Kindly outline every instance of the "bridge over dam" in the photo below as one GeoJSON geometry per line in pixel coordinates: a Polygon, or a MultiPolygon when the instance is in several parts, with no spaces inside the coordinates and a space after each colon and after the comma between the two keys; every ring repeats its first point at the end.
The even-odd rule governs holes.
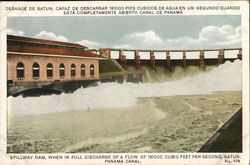
{"type": "Polygon", "coordinates": [[[218,65],[222,64],[227,61],[231,61],[232,62],[237,59],[242,60],[242,48],[215,49],[191,50],[143,50],[121,49],[106,48],[104,49],[100,49],[98,50],[94,49],[90,50],[104,57],[108,58],[112,58],[116,59],[119,64],[125,69],[127,70],[129,66],[133,66],[137,69],[141,69],[142,66],[150,66],[151,69],[156,70],[156,66],[164,66],[167,70],[172,71],[172,68],[176,66],[181,66],[185,70],[189,66],[199,66],[200,70],[205,70],[206,66],[213,65],[218,65]]]}

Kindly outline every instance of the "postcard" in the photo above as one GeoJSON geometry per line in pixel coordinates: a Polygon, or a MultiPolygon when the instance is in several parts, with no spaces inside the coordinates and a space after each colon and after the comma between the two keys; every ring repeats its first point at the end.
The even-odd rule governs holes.
{"type": "Polygon", "coordinates": [[[249,2],[244,1],[108,1],[55,2],[1,2],[1,51],[0,62],[1,98],[0,123],[1,127],[0,164],[126,164],[130,165],[151,164],[217,164],[249,165],[249,159],[249,2]]]}

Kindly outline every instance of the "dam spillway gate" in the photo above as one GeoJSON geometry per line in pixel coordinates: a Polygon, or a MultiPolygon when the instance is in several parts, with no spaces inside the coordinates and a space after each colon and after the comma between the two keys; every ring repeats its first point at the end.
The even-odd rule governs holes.
{"type": "Polygon", "coordinates": [[[112,52],[118,53],[117,61],[123,68],[127,70],[129,66],[134,66],[136,69],[140,70],[142,66],[150,66],[151,69],[156,70],[156,66],[164,66],[167,70],[171,71],[173,66],[181,66],[185,70],[189,66],[199,66],[200,70],[205,70],[207,65],[218,65],[222,64],[227,61],[231,61],[232,62],[237,59],[242,60],[242,48],[215,49],[191,50],[142,50],[122,49],[117,49],[107,48],[103,49],[96,50],[94,49],[90,50],[104,57],[109,58],[113,58],[111,56],[112,52]],[[126,53],[132,54],[133,58],[128,59],[126,53]],[[142,59],[140,53],[146,54],[147,58],[142,59]],[[161,53],[161,58],[159,59],[156,58],[156,53],[161,53]],[[216,54],[216,56],[210,56],[211,53],[216,54]],[[181,58],[175,58],[175,56],[179,56],[181,58]],[[196,58],[192,58],[192,56],[196,56],[196,58]],[[229,57],[226,55],[230,55],[229,57]]]}

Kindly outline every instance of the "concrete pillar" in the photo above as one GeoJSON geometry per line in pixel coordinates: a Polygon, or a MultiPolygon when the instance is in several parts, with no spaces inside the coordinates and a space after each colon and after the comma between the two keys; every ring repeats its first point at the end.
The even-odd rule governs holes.
{"type": "Polygon", "coordinates": [[[166,52],[166,66],[169,71],[171,71],[171,66],[170,59],[171,61],[170,53],[168,52],[166,52]]]}
{"type": "Polygon", "coordinates": [[[126,57],[127,56],[123,55],[121,61],[121,66],[125,69],[127,70],[128,68],[126,57]]]}
{"type": "Polygon", "coordinates": [[[224,62],[224,50],[220,50],[219,52],[218,59],[218,65],[225,63],[224,62]]]}
{"type": "Polygon", "coordinates": [[[237,58],[240,60],[242,60],[242,49],[240,49],[238,55],[237,53],[237,58]]]}
{"type": "Polygon", "coordinates": [[[185,71],[186,69],[186,52],[183,52],[183,67],[185,71]]]}
{"type": "Polygon", "coordinates": [[[99,52],[100,56],[107,58],[111,58],[111,54],[110,49],[99,49],[99,52]]]}
{"type": "Polygon", "coordinates": [[[140,59],[139,52],[138,50],[135,50],[134,53],[135,66],[137,69],[141,69],[141,63],[140,59]]]}
{"type": "Polygon", "coordinates": [[[152,70],[153,68],[154,72],[156,70],[155,59],[154,52],[152,51],[150,51],[150,64],[152,70]]]}
{"type": "Polygon", "coordinates": [[[123,60],[122,59],[122,56],[124,56],[124,51],[123,50],[119,50],[119,61],[123,60]]]}
{"type": "Polygon", "coordinates": [[[139,52],[140,51],[136,50],[134,52],[134,59],[138,58],[136,57],[139,56],[139,52]]]}
{"type": "Polygon", "coordinates": [[[205,68],[205,58],[204,51],[200,51],[199,60],[199,66],[200,70],[203,70],[204,72],[205,68]]]}

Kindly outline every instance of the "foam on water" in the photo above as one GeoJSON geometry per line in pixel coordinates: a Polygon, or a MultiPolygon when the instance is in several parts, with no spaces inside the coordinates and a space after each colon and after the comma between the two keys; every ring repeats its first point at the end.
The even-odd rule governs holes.
{"type": "Polygon", "coordinates": [[[208,72],[203,72],[191,77],[189,77],[174,81],[151,83],[139,83],[141,84],[125,83],[121,84],[113,82],[114,83],[101,83],[97,86],[83,89],[84,88],[79,89],[71,94],[66,94],[23,98],[22,96],[16,97],[8,97],[8,112],[11,114],[36,114],[58,112],[67,111],[84,110],[100,108],[121,107],[133,105],[137,103],[137,98],[142,97],[156,97],[180,95],[191,95],[208,94],[217,91],[240,91],[241,89],[242,62],[238,60],[233,63],[228,62],[208,72]]]}
{"type": "MultiPolygon", "coordinates": [[[[167,67],[157,66],[156,71],[154,71],[148,66],[144,66],[141,68],[143,75],[142,73],[142,78],[143,82],[151,83],[156,82],[163,82],[177,80],[182,79],[186,77],[193,76],[201,72],[198,66],[187,66],[185,70],[184,69],[182,66],[178,66],[172,67],[172,72],[169,71],[165,68],[167,67]]],[[[205,71],[206,72],[208,72],[217,66],[211,65],[213,66],[206,66],[205,71]]]]}

